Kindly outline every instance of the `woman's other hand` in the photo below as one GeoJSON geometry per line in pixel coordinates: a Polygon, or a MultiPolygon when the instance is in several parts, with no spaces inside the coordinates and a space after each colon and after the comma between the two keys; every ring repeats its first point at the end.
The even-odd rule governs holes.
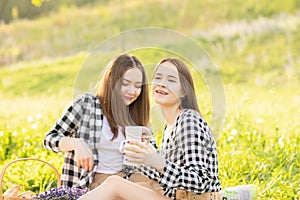
{"type": "Polygon", "coordinates": [[[88,145],[83,141],[81,139],[77,139],[75,146],[75,158],[78,167],[81,167],[87,171],[91,171],[92,170],[94,165],[94,161],[92,151],[88,145]]]}
{"type": "Polygon", "coordinates": [[[84,168],[86,171],[90,171],[93,169],[94,161],[92,151],[88,145],[85,142],[78,138],[64,137],[63,136],[60,140],[59,145],[59,149],[62,151],[75,151],[75,161],[77,162],[77,166],[80,167],[84,168]]]}

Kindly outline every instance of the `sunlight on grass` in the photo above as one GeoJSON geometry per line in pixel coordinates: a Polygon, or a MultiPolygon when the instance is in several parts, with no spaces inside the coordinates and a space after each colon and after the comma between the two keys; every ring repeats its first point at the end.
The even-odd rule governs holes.
{"type": "MultiPolygon", "coordinates": [[[[73,99],[78,82],[82,91],[89,90],[90,81],[100,73],[113,54],[95,55],[97,62],[85,62],[91,50],[104,40],[125,30],[148,26],[169,28],[179,31],[196,40],[207,52],[220,71],[223,81],[226,98],[226,116],[222,131],[217,141],[219,164],[219,176],[223,188],[243,184],[254,184],[258,191],[258,200],[273,199],[289,199],[296,200],[300,195],[300,106],[300,67],[299,49],[300,43],[299,30],[300,26],[299,5],[292,0],[288,0],[284,3],[277,1],[246,1],[241,4],[236,0],[223,0],[222,4],[214,1],[189,1],[153,0],[147,1],[147,7],[143,1],[130,0],[122,4],[117,0],[112,0],[93,7],[85,7],[81,8],[62,6],[58,12],[35,20],[17,20],[10,24],[0,24],[0,109],[0,166],[3,167],[7,162],[22,157],[34,157],[50,162],[60,171],[63,163],[63,153],[55,153],[45,150],[42,142],[45,134],[60,116],[64,108],[73,99]],[[88,68],[86,76],[80,83],[78,74],[85,64],[88,68]]],[[[45,168],[33,163],[11,166],[6,173],[3,190],[7,188],[13,183],[22,185],[24,190],[29,189],[39,192],[55,186],[55,177],[45,168]]],[[[190,66],[195,80],[198,101],[203,116],[210,126],[213,113],[211,95],[203,76],[190,66]]],[[[154,66],[161,58],[173,54],[162,50],[150,49],[135,49],[129,52],[138,56],[145,65],[150,82],[154,66]]],[[[158,107],[151,101],[151,122],[155,137],[160,145],[164,123],[158,107]]],[[[190,48],[187,46],[176,43],[179,48],[190,48]]]]}

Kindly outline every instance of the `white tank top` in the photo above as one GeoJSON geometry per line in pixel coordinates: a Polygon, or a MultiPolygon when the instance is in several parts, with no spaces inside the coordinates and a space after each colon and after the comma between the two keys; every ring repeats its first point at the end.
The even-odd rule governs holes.
{"type": "Polygon", "coordinates": [[[113,133],[111,132],[109,124],[106,117],[104,115],[102,131],[102,135],[100,141],[100,146],[98,147],[99,157],[99,161],[97,171],[99,173],[110,174],[114,174],[119,172],[122,170],[123,162],[123,154],[119,152],[119,148],[120,144],[125,138],[122,132],[119,130],[117,139],[111,140],[112,136],[113,138],[113,133]]]}
{"type": "Polygon", "coordinates": [[[162,146],[165,147],[167,143],[167,141],[170,137],[173,130],[173,127],[175,126],[167,126],[165,130],[164,129],[163,142],[162,146]]]}

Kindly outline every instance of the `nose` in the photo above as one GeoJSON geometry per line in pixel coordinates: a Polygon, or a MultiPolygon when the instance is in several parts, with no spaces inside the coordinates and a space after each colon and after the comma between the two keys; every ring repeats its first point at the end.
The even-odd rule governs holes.
{"type": "Polygon", "coordinates": [[[166,86],[166,84],[162,82],[157,83],[158,86],[165,88],[166,86]]]}
{"type": "Polygon", "coordinates": [[[131,94],[135,94],[136,92],[136,88],[134,86],[130,86],[128,89],[128,93],[131,94]]]}

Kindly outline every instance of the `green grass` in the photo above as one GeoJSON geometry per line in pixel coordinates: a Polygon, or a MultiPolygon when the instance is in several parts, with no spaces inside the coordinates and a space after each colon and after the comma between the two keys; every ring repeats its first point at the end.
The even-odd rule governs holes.
{"type": "Polygon", "coordinates": [[[229,113],[224,126],[224,130],[222,135],[218,141],[220,169],[220,176],[224,185],[233,185],[253,183],[257,186],[259,197],[262,199],[295,199],[299,192],[299,172],[300,168],[299,161],[299,148],[298,144],[300,140],[299,134],[300,130],[297,121],[299,117],[299,110],[296,99],[300,97],[299,93],[297,94],[290,94],[292,90],[280,88],[268,92],[265,88],[258,87],[252,88],[248,87],[245,93],[246,86],[240,87],[234,86],[226,90],[229,98],[228,109],[229,113]],[[293,96],[294,99],[282,99],[279,104],[277,99],[286,96],[293,96]],[[268,98],[264,97],[268,94],[268,98]]]}
{"type": "MultiPolygon", "coordinates": [[[[254,1],[246,1],[242,4],[236,0],[208,1],[204,2],[198,1],[166,1],[150,0],[146,7],[142,1],[129,1],[121,5],[119,1],[109,1],[93,8],[87,7],[80,9],[62,7],[60,11],[34,21],[19,20],[9,25],[0,25],[0,81],[0,142],[0,166],[2,167],[10,161],[22,157],[34,157],[47,161],[60,170],[63,162],[63,153],[56,154],[44,149],[42,142],[45,133],[51,128],[66,106],[78,92],[89,90],[96,81],[110,58],[121,50],[92,55],[88,54],[98,43],[124,30],[147,26],[158,26],[177,30],[194,39],[202,45],[219,68],[223,81],[226,98],[226,116],[222,132],[218,135],[217,144],[219,160],[219,175],[223,187],[245,184],[254,184],[258,191],[258,199],[297,199],[300,195],[300,148],[299,107],[300,95],[299,86],[300,82],[299,31],[300,27],[299,2],[291,0],[281,4],[276,1],[262,1],[258,4],[254,1]]],[[[26,164],[17,164],[8,169],[3,180],[3,189],[8,188],[12,182],[37,192],[54,186],[55,176],[47,167],[39,169],[39,165],[30,162],[26,164]]],[[[210,92],[201,76],[191,67],[195,79],[201,111],[208,123],[212,124],[211,100],[210,92]]],[[[138,56],[145,65],[150,80],[155,63],[165,56],[175,56],[170,52],[153,48],[154,49],[137,49],[129,52],[138,56]]],[[[157,140],[161,138],[162,125],[152,109],[152,121],[157,140]]],[[[189,48],[181,44],[175,43],[180,48],[189,48]]]]}

